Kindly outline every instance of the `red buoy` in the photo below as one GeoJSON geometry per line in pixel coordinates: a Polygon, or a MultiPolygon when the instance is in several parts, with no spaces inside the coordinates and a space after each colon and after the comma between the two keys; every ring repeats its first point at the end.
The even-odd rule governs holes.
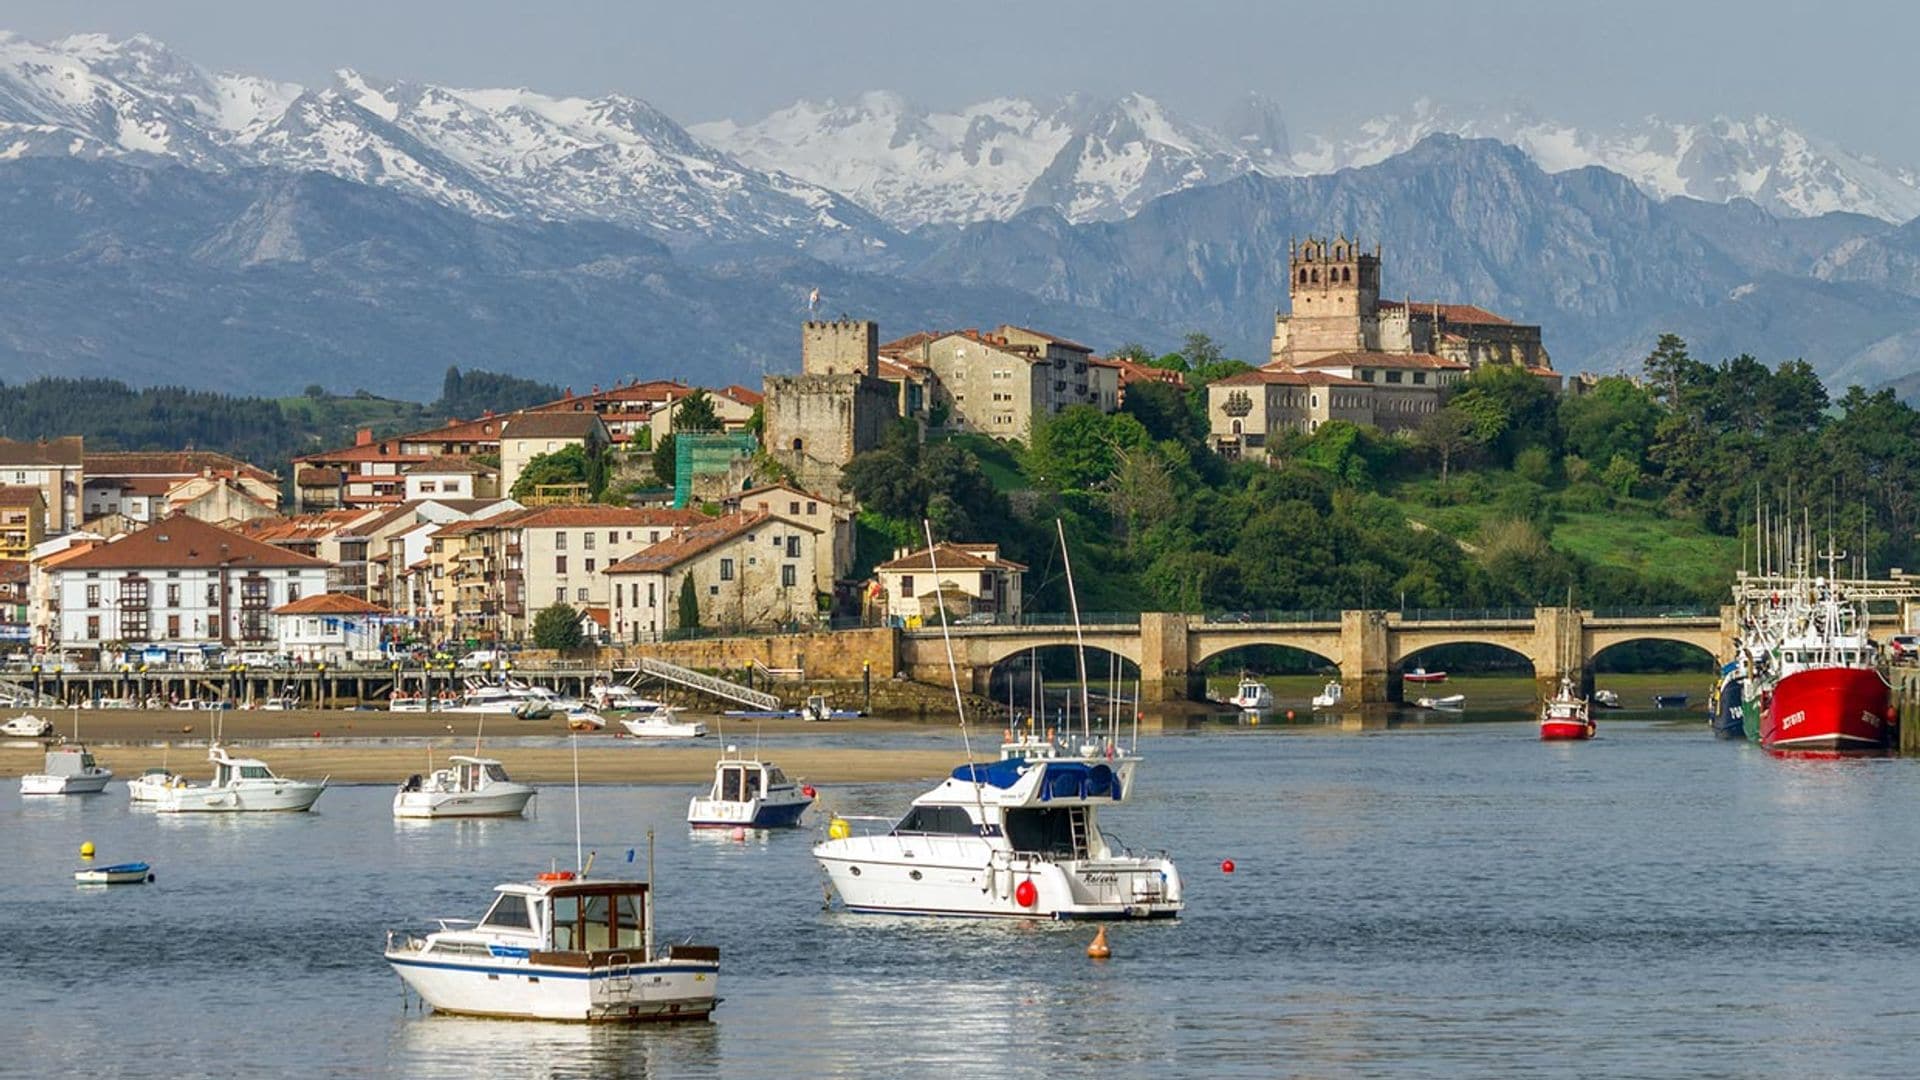
{"type": "Polygon", "coordinates": [[[815,788],[810,785],[804,785],[801,790],[803,795],[810,799],[816,797],[817,793],[815,788]]]}
{"type": "Polygon", "coordinates": [[[1229,875],[1235,873],[1235,862],[1231,859],[1222,860],[1221,866],[1222,872],[1229,875]]]}
{"type": "Polygon", "coordinates": [[[1037,902],[1037,888],[1031,880],[1023,880],[1015,887],[1014,896],[1017,903],[1023,907],[1032,908],[1037,902]]]}

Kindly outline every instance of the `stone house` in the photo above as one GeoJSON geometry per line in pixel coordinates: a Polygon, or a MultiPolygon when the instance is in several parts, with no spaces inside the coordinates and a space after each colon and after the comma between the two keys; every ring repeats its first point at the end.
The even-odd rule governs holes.
{"type": "Polygon", "coordinates": [[[405,499],[410,502],[427,499],[496,499],[501,496],[500,471],[468,458],[439,457],[407,466],[401,470],[405,499]]]}
{"type": "Polygon", "coordinates": [[[1326,421],[1338,419],[1366,425],[1374,422],[1372,388],[1359,380],[1323,371],[1293,371],[1268,367],[1216,380],[1207,387],[1210,441],[1215,451],[1227,457],[1263,456],[1271,439],[1284,433],[1310,434],[1326,421]]]}
{"type": "MultiPolygon", "coordinates": [[[[1095,373],[1089,348],[1066,340],[1011,325],[988,334],[975,330],[918,334],[886,344],[886,354],[905,369],[923,368],[930,374],[927,410],[945,412],[944,428],[1021,441],[1029,440],[1034,422],[1078,403],[1104,407],[1106,399],[1118,403],[1118,372],[1107,368],[1095,373]]],[[[904,382],[895,386],[896,402],[909,389],[904,382]]]]}
{"type": "Polygon", "coordinates": [[[996,622],[1017,622],[1023,610],[1022,583],[1026,566],[1001,556],[997,544],[939,543],[934,549],[898,549],[893,559],[878,566],[868,592],[871,613],[878,619],[914,626],[939,618],[938,607],[944,603],[949,619],[984,615],[996,622]]]}
{"type": "Polygon", "coordinates": [[[611,583],[610,636],[617,642],[659,641],[678,628],[681,591],[691,582],[701,627],[737,629],[817,625],[820,620],[817,598],[822,586],[817,580],[819,532],[808,526],[753,511],[724,515],[617,563],[605,572],[611,583]]]}
{"type": "Polygon", "coordinates": [[[819,564],[815,572],[816,581],[828,586],[845,578],[851,571],[855,555],[855,529],[852,508],[790,484],[780,483],[755,488],[739,493],[732,501],[738,510],[763,513],[815,529],[821,535],[816,551],[819,564]]]}
{"type": "Polygon", "coordinates": [[[353,446],[294,458],[295,512],[346,507],[393,505],[407,500],[404,469],[439,458],[464,457],[500,452],[503,419],[489,414],[472,421],[451,421],[443,427],[378,439],[369,428],[358,430],[353,446]]]}
{"type": "MultiPolygon", "coordinates": [[[[134,527],[148,524],[180,510],[179,502],[192,502],[205,492],[199,485],[185,487],[190,481],[224,479],[269,513],[277,512],[280,500],[280,484],[278,476],[232,456],[210,451],[188,450],[161,452],[90,452],[85,455],[85,479],[83,487],[83,518],[88,521],[118,514],[134,527]]],[[[220,521],[202,516],[202,520],[220,521]]]]}

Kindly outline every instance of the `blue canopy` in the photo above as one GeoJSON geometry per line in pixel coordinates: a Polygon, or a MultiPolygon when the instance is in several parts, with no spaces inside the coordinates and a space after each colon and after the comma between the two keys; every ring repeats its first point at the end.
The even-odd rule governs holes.
{"type": "Polygon", "coordinates": [[[1074,798],[1090,798],[1105,795],[1117,800],[1123,797],[1121,781],[1110,766],[1102,763],[1089,765],[1081,762],[1048,762],[1045,766],[1046,773],[1042,780],[1040,791],[1042,801],[1048,801],[1055,797],[1074,798]]]}
{"type": "Polygon", "coordinates": [[[969,782],[982,783],[1001,789],[1008,789],[1018,782],[1026,764],[1022,759],[1007,759],[987,764],[966,764],[955,769],[951,775],[953,779],[969,782]]]}

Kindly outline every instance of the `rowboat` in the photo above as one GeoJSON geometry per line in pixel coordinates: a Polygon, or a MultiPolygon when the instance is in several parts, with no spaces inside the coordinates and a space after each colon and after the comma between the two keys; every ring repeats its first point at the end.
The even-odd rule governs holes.
{"type": "Polygon", "coordinates": [[[75,871],[74,877],[77,884],[88,885],[109,885],[145,883],[153,879],[149,864],[142,862],[136,862],[103,867],[85,868],[75,871]]]}

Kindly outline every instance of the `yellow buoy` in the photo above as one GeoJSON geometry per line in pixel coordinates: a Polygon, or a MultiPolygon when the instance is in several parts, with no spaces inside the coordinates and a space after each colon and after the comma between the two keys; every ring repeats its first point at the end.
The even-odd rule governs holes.
{"type": "Polygon", "coordinates": [[[828,831],[829,839],[838,840],[843,840],[850,837],[851,831],[849,823],[843,819],[836,817],[830,820],[828,831]]]}
{"type": "Polygon", "coordinates": [[[80,847],[79,852],[81,857],[85,859],[90,859],[94,857],[95,853],[95,845],[90,841],[85,841],[80,847]]]}
{"type": "Polygon", "coordinates": [[[1087,957],[1098,960],[1104,960],[1110,958],[1111,952],[1107,939],[1106,928],[1103,924],[1097,930],[1096,936],[1086,949],[1087,957]]]}

